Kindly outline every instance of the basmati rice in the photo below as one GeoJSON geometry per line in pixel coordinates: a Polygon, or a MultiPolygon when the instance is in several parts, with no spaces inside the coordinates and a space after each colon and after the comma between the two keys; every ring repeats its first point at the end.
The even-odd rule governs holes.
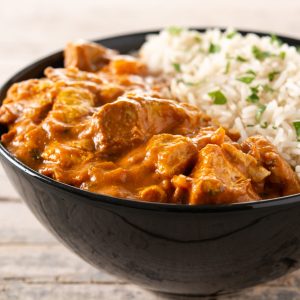
{"type": "Polygon", "coordinates": [[[165,30],[155,35],[150,35],[140,51],[140,55],[151,71],[163,73],[172,77],[170,87],[165,96],[176,98],[197,106],[220,122],[223,126],[236,129],[241,133],[241,140],[256,134],[263,135],[276,145],[280,153],[294,167],[300,177],[300,170],[300,123],[296,123],[300,118],[300,55],[295,47],[282,43],[275,36],[268,36],[260,37],[255,34],[248,34],[244,36],[231,29],[222,32],[217,29],[212,29],[202,33],[193,30],[174,28],[165,30]],[[226,103],[220,104],[210,95],[218,90],[226,99],[226,103]],[[299,128],[297,136],[297,124],[299,128]]]}

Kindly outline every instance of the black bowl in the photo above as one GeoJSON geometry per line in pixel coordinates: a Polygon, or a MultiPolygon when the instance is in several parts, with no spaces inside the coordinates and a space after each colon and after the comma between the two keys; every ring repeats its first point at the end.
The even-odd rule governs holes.
{"type": "MultiPolygon", "coordinates": [[[[59,240],[85,260],[95,266],[146,288],[166,293],[194,295],[219,295],[233,292],[274,279],[294,270],[299,267],[300,253],[300,196],[296,195],[272,200],[222,206],[191,206],[138,202],[133,200],[126,200],[88,192],[57,182],[35,172],[17,160],[1,144],[0,149],[0,158],[10,180],[35,215],[59,240]]],[[[63,60],[62,52],[58,52],[34,63],[11,78],[1,89],[0,96],[3,101],[8,87],[14,82],[42,76],[44,68],[50,65],[56,67],[62,66],[63,60]]],[[[134,34],[99,40],[105,46],[117,49],[124,53],[138,49],[149,32],[134,34]]],[[[300,41],[289,38],[281,37],[283,41],[293,45],[299,45],[300,41]]]]}

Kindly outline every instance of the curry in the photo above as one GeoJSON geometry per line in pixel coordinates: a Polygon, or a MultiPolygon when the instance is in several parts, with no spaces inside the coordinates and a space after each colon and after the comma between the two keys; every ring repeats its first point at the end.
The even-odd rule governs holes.
{"type": "Polygon", "coordinates": [[[58,181],[93,192],[107,194],[117,197],[156,202],[184,204],[220,204],[253,201],[299,193],[300,185],[298,177],[290,166],[267,139],[261,136],[253,136],[239,143],[239,134],[226,129],[197,108],[179,101],[181,99],[164,99],[163,92],[169,81],[165,76],[150,73],[145,65],[136,57],[125,55],[97,44],[80,41],[76,43],[70,43],[65,50],[65,68],[57,69],[49,67],[45,70],[45,78],[33,79],[14,84],[9,90],[0,110],[0,122],[8,127],[8,131],[0,137],[3,145],[20,160],[31,168],[58,181]]]}

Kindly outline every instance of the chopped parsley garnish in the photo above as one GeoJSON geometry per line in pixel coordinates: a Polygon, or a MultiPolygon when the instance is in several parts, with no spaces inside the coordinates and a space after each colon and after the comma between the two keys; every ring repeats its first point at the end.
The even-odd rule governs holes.
{"type": "Polygon", "coordinates": [[[300,121],[297,121],[293,122],[293,125],[295,129],[297,137],[297,141],[300,141],[300,121]]]}
{"type": "Polygon", "coordinates": [[[202,42],[202,41],[201,37],[197,35],[197,36],[194,37],[194,40],[199,43],[202,42]]]}
{"type": "Polygon", "coordinates": [[[271,39],[271,43],[277,43],[278,45],[282,45],[283,44],[282,40],[275,35],[276,34],[272,34],[270,35],[271,39]]]}
{"type": "Polygon", "coordinates": [[[192,82],[184,81],[184,84],[188,86],[196,86],[200,84],[200,82],[192,82]]]}
{"type": "Polygon", "coordinates": [[[245,126],[247,127],[252,127],[256,126],[252,124],[248,124],[248,125],[245,126]]]}
{"type": "Polygon", "coordinates": [[[273,81],[278,74],[279,76],[280,72],[278,71],[272,71],[274,72],[270,72],[268,75],[269,81],[273,81]]]}
{"type": "Polygon", "coordinates": [[[231,66],[230,61],[229,62],[228,60],[226,65],[224,74],[228,74],[230,70],[230,64],[231,66]]]}
{"type": "Polygon", "coordinates": [[[274,89],[269,85],[266,84],[262,86],[265,93],[266,92],[274,92],[274,89]]]}
{"type": "Polygon", "coordinates": [[[181,67],[179,63],[174,63],[172,64],[176,72],[181,72],[181,67]]]}
{"type": "Polygon", "coordinates": [[[284,60],[286,56],[286,52],[285,51],[281,51],[279,54],[279,57],[283,60],[284,60]]]}
{"type": "Polygon", "coordinates": [[[235,31],[233,31],[228,33],[227,32],[226,37],[227,39],[231,39],[238,33],[235,31]]]}
{"type": "Polygon", "coordinates": [[[251,82],[256,78],[253,76],[244,76],[237,79],[237,80],[247,84],[253,83],[251,82]]]}
{"type": "Polygon", "coordinates": [[[195,82],[185,81],[184,84],[190,86],[196,86],[200,84],[200,82],[195,82]]]}
{"type": "Polygon", "coordinates": [[[256,73],[254,72],[255,71],[249,70],[245,73],[248,74],[241,77],[237,78],[237,80],[247,84],[253,83],[251,82],[255,79],[256,73]]]}
{"type": "Polygon", "coordinates": [[[192,82],[186,81],[182,79],[178,79],[177,82],[178,83],[182,83],[188,86],[198,86],[201,82],[200,81],[196,82],[192,82]]]}
{"type": "Polygon", "coordinates": [[[250,103],[257,103],[259,100],[258,91],[259,93],[258,88],[258,86],[254,87],[250,87],[251,90],[251,94],[247,97],[246,101],[250,103]]]}
{"type": "Polygon", "coordinates": [[[245,58],[239,55],[238,55],[236,59],[241,62],[246,62],[249,61],[245,58]]]}
{"type": "Polygon", "coordinates": [[[246,101],[252,103],[257,103],[259,101],[259,97],[258,97],[257,93],[252,92],[247,98],[246,101]]]}
{"type": "Polygon", "coordinates": [[[264,129],[268,127],[269,123],[268,125],[268,122],[263,122],[265,123],[260,124],[260,127],[264,129]]]}
{"type": "Polygon", "coordinates": [[[271,56],[271,53],[267,51],[263,51],[256,46],[253,46],[252,48],[252,52],[256,59],[262,61],[271,56]]]}
{"type": "Polygon", "coordinates": [[[259,91],[258,90],[259,86],[254,86],[256,87],[250,87],[252,93],[258,93],[259,91]]]}
{"type": "Polygon", "coordinates": [[[180,35],[183,30],[181,27],[173,26],[169,27],[167,30],[170,34],[175,36],[180,35]]]}
{"type": "Polygon", "coordinates": [[[214,91],[207,94],[212,98],[213,102],[213,104],[220,105],[226,104],[227,103],[227,99],[225,95],[219,90],[215,90],[217,91],[214,91]]]}
{"type": "Polygon", "coordinates": [[[35,160],[39,160],[41,158],[41,154],[39,150],[39,149],[34,148],[30,150],[31,157],[35,160]]]}
{"type": "Polygon", "coordinates": [[[258,108],[255,116],[256,121],[259,123],[265,110],[266,110],[266,106],[263,104],[258,104],[258,108]]]}
{"type": "Polygon", "coordinates": [[[219,45],[212,43],[211,42],[208,50],[209,53],[215,53],[220,52],[221,48],[219,45]]]}
{"type": "Polygon", "coordinates": [[[250,69],[246,71],[246,74],[250,74],[254,76],[256,76],[256,72],[254,72],[254,71],[250,69]]]}

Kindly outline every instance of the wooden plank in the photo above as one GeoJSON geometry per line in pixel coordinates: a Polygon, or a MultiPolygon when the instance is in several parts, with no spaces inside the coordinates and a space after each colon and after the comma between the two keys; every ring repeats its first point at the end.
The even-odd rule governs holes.
{"type": "Polygon", "coordinates": [[[2,245],[41,244],[57,244],[56,240],[36,219],[25,205],[21,202],[10,202],[0,201],[0,246],[2,245]]]}
{"type": "MultiPolygon", "coordinates": [[[[81,297],[81,293],[77,294],[79,289],[86,292],[89,299],[93,299],[95,291],[99,291],[100,295],[112,294],[115,297],[110,299],[126,299],[128,292],[132,299],[140,299],[141,292],[145,300],[157,299],[152,295],[143,291],[132,285],[127,284],[109,275],[104,272],[98,271],[85,263],[61,246],[54,246],[46,247],[37,245],[36,247],[25,246],[17,247],[0,247],[0,261],[2,262],[0,280],[0,290],[5,288],[5,293],[9,296],[10,289],[16,291],[17,289],[22,297],[16,299],[23,299],[24,294],[35,291],[39,291],[36,297],[40,297],[40,293],[46,293],[41,299],[51,299],[47,293],[47,289],[51,290],[56,287],[57,293],[51,294],[54,300],[64,296],[73,299],[81,299],[74,296],[81,297]],[[131,291],[139,291],[137,295],[131,291]]],[[[228,299],[300,299],[299,280],[300,276],[300,272],[298,271],[290,275],[274,282],[253,288],[246,291],[237,296],[224,297],[228,299]]],[[[108,299],[103,297],[98,299],[108,299]]]]}
{"type": "Polygon", "coordinates": [[[45,283],[41,284],[28,284],[21,282],[17,282],[12,284],[0,283],[0,300],[63,300],[67,299],[78,300],[86,299],[91,300],[125,300],[146,299],[148,300],[161,299],[148,292],[146,292],[132,285],[107,285],[75,284],[70,285],[68,284],[49,284],[45,283]],[[1,288],[3,292],[3,296],[1,296],[1,288]]]}
{"type": "Polygon", "coordinates": [[[20,198],[16,191],[9,181],[0,163],[0,201],[3,200],[7,200],[11,199],[13,200],[18,199],[20,198]]]}
{"type": "Polygon", "coordinates": [[[0,280],[25,280],[27,282],[71,283],[105,283],[120,282],[116,278],[102,271],[98,271],[67,249],[59,244],[56,245],[35,245],[31,246],[27,245],[5,246],[0,246],[0,260],[1,264],[0,269],[0,280]]]}
{"type": "Polygon", "coordinates": [[[104,272],[100,272],[95,269],[83,261],[74,254],[59,243],[35,218],[26,206],[21,202],[0,202],[0,264],[0,279],[11,278],[19,279],[26,278],[32,281],[44,280],[46,277],[48,280],[76,282],[81,281],[88,282],[109,281],[116,280],[112,277],[104,272]]]}
{"type": "MultiPolygon", "coordinates": [[[[124,282],[102,271],[97,270],[86,263],[61,245],[56,245],[42,246],[38,245],[32,246],[26,246],[4,246],[0,247],[0,255],[1,267],[0,280],[25,280],[31,283],[45,282],[52,283],[101,283],[124,282]]],[[[275,281],[263,285],[264,287],[275,288],[281,287],[290,288],[295,288],[300,287],[300,270],[275,281]]]]}
{"type": "MultiPolygon", "coordinates": [[[[12,283],[0,282],[0,300],[63,300],[67,299],[78,300],[86,299],[93,300],[147,300],[178,300],[205,299],[203,298],[165,295],[159,294],[144,290],[136,286],[129,284],[69,284],[45,283],[29,283],[17,281],[12,283]]],[[[267,287],[259,287],[255,289],[251,289],[241,294],[229,296],[230,297],[218,297],[218,300],[295,300],[300,299],[299,287],[293,288],[278,287],[271,289],[267,287]]],[[[205,298],[212,300],[217,298],[205,298]]]]}

